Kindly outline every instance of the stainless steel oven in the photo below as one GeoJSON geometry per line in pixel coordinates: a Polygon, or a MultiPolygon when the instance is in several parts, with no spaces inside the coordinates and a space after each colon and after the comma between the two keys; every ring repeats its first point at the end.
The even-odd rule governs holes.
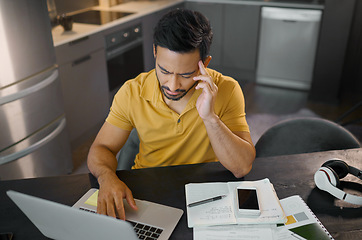
{"type": "Polygon", "coordinates": [[[138,24],[112,33],[106,36],[106,53],[108,76],[110,95],[112,99],[114,95],[123,84],[127,80],[134,78],[140,73],[144,71],[143,49],[142,42],[143,44],[142,35],[142,28],[141,24],[138,24]]]}

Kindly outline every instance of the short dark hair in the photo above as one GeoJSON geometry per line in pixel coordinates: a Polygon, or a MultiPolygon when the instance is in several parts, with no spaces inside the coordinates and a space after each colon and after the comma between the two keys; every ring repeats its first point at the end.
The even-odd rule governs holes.
{"type": "Polygon", "coordinates": [[[196,49],[199,49],[201,61],[205,61],[206,57],[208,56],[213,35],[209,21],[205,16],[198,12],[186,9],[176,9],[169,12],[161,18],[154,30],[153,40],[157,52],[157,46],[163,47],[175,52],[184,53],[191,52],[196,49]]]}

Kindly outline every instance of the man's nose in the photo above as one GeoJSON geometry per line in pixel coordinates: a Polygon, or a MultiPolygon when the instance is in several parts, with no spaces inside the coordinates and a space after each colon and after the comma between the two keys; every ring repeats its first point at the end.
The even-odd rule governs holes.
{"type": "Polygon", "coordinates": [[[178,75],[176,74],[172,74],[170,77],[168,86],[170,90],[174,92],[175,91],[180,88],[180,84],[178,79],[178,75]]]}

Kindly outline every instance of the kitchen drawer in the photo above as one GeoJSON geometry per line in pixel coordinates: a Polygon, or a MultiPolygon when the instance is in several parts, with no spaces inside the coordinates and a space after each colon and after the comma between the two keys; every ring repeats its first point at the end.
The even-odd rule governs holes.
{"type": "Polygon", "coordinates": [[[55,47],[55,49],[57,60],[57,64],[60,65],[73,61],[82,57],[83,56],[100,49],[104,48],[104,38],[102,34],[98,33],[98,34],[89,35],[59,46],[55,47]]]}

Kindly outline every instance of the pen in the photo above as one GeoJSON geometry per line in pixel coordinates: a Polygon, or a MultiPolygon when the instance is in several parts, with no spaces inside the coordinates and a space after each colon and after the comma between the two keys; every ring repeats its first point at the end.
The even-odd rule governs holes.
{"type": "Polygon", "coordinates": [[[190,207],[192,207],[207,203],[212,202],[217,200],[221,200],[223,198],[227,196],[225,195],[221,195],[219,196],[214,197],[207,199],[203,200],[188,204],[187,206],[190,207]]]}

